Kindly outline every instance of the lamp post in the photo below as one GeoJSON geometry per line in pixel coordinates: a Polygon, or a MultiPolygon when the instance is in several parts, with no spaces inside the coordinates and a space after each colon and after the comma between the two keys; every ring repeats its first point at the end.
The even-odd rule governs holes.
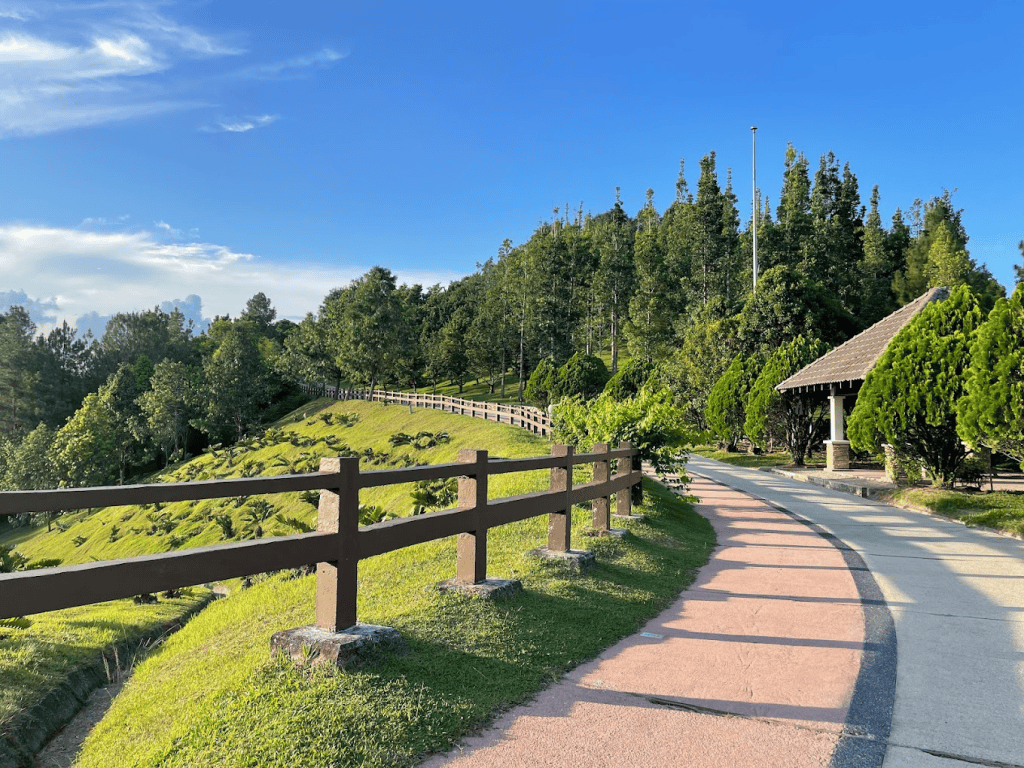
{"type": "Polygon", "coordinates": [[[752,202],[752,240],[753,262],[752,268],[753,274],[753,290],[756,291],[758,272],[757,247],[757,223],[758,211],[757,198],[756,175],[756,126],[752,126],[752,175],[753,179],[752,202]]]}

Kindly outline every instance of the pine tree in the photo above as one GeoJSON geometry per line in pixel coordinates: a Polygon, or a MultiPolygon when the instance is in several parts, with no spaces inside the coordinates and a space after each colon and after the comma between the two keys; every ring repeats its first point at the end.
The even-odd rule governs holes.
{"type": "Polygon", "coordinates": [[[861,291],[862,297],[859,317],[865,325],[872,325],[893,312],[896,307],[891,287],[894,271],[887,242],[887,233],[881,225],[881,218],[879,212],[879,189],[877,185],[873,188],[870,203],[870,211],[865,225],[863,242],[864,258],[861,273],[861,291]]]}
{"type": "Polygon", "coordinates": [[[596,295],[604,309],[608,320],[611,352],[611,370],[613,374],[618,370],[619,347],[623,321],[626,317],[635,280],[634,260],[633,256],[635,225],[622,208],[619,189],[617,187],[615,204],[612,209],[593,221],[595,243],[599,258],[594,281],[596,295]]]}
{"type": "Polygon", "coordinates": [[[849,437],[855,449],[876,452],[884,442],[892,445],[898,454],[921,461],[936,484],[951,488],[956,472],[967,455],[957,429],[957,403],[965,395],[966,373],[971,361],[971,348],[982,316],[977,300],[966,285],[953,291],[947,300],[930,304],[897,334],[863,384],[849,421],[849,437]]]}
{"type": "Polygon", "coordinates": [[[981,325],[971,351],[971,364],[967,373],[966,396],[961,399],[957,410],[959,435],[973,447],[985,446],[1013,457],[1019,461],[1024,469],[1024,283],[1021,283],[1010,299],[999,299],[985,322],[981,325]]]}
{"type": "Polygon", "coordinates": [[[815,338],[801,335],[778,348],[768,359],[750,390],[746,406],[745,430],[748,436],[759,445],[766,448],[774,442],[784,443],[791,454],[794,464],[801,466],[809,456],[813,447],[820,444],[825,434],[827,408],[823,397],[818,393],[803,393],[790,390],[779,392],[776,386],[824,354],[829,349],[825,343],[815,338]]]}
{"type": "Polygon", "coordinates": [[[631,356],[649,362],[662,359],[667,353],[668,346],[671,341],[673,313],[669,309],[667,297],[668,281],[658,215],[653,202],[653,190],[648,189],[645,207],[637,214],[637,230],[634,249],[636,270],[636,283],[629,307],[629,319],[623,328],[631,356]]]}
{"type": "MultiPolygon", "coordinates": [[[[767,269],[780,264],[795,266],[801,261],[804,244],[809,240],[813,227],[811,215],[810,182],[808,172],[808,163],[805,156],[794,149],[793,144],[788,144],[786,153],[784,176],[780,202],[777,211],[776,237],[769,237],[762,269],[767,269]]],[[[759,247],[761,242],[759,231],[759,247]]]]}
{"type": "Polygon", "coordinates": [[[928,287],[942,286],[952,288],[967,284],[971,268],[971,263],[965,250],[957,248],[953,235],[947,222],[941,222],[936,229],[928,253],[927,269],[928,279],[928,287]]]}

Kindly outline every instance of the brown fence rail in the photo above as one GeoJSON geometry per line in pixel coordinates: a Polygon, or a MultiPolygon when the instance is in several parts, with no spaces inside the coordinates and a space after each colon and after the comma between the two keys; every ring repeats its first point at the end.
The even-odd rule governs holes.
{"type": "Polygon", "coordinates": [[[487,529],[541,515],[549,515],[547,548],[556,551],[570,550],[571,505],[593,499],[593,528],[607,532],[610,522],[610,496],[615,495],[619,514],[630,513],[630,487],[641,481],[642,473],[633,469],[634,448],[623,442],[615,451],[600,443],[587,454],[575,454],[572,446],[554,445],[551,456],[509,460],[489,459],[486,451],[462,450],[457,463],[362,472],[355,457],[323,458],[318,473],[194,482],[39,491],[0,492],[0,515],[252,495],[320,489],[317,532],[218,545],[153,555],[0,575],[0,619],[61,609],[242,576],[317,563],[316,624],[325,630],[338,631],[356,625],[357,566],[361,559],[457,534],[456,580],[466,583],[482,583],[487,577],[487,529]],[[459,477],[457,508],[360,527],[358,521],[359,489],[430,479],[459,477]],[[549,490],[519,496],[487,499],[489,475],[550,469],[549,490]],[[593,463],[593,482],[572,485],[573,466],[593,463]],[[611,476],[609,462],[616,460],[617,472],[611,476]]]}
{"type": "Polygon", "coordinates": [[[547,437],[552,433],[552,422],[550,417],[540,409],[530,406],[502,404],[438,395],[380,390],[349,389],[305,384],[300,387],[306,394],[341,400],[364,400],[374,402],[390,403],[438,410],[490,420],[524,428],[547,437]]]}

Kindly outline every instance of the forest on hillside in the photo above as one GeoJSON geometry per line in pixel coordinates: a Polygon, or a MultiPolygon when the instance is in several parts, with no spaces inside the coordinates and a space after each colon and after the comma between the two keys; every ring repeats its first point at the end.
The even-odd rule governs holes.
{"type": "MultiPolygon", "coordinates": [[[[864,205],[856,176],[831,153],[822,156],[813,177],[807,158],[790,146],[786,152],[780,201],[761,200],[757,224],[758,282],[752,291],[752,221],[742,224],[729,173],[721,184],[714,151],[702,158],[694,194],[680,164],[675,199],[660,212],[650,189],[643,208],[631,217],[617,196],[610,210],[594,215],[570,207],[556,208],[525,243],[506,242],[472,274],[447,286],[398,285],[390,270],[377,266],[347,286],[329,291],[319,308],[299,323],[278,319],[268,296],[258,293],[238,318],[218,317],[207,331],[197,335],[182,314],[159,309],[114,315],[100,339],[80,338],[67,323],[40,335],[25,310],[16,306],[0,316],[0,485],[11,490],[120,482],[138,470],[181,458],[210,444],[232,442],[302,401],[297,384],[404,388],[483,378],[494,392],[510,392],[543,405],[558,394],[558,374],[571,359],[577,375],[603,381],[614,374],[641,381],[655,371],[696,431],[707,430],[708,393],[736,359],[769,353],[800,337],[825,350],[851,337],[933,286],[969,286],[986,313],[1006,292],[986,268],[970,258],[962,217],[949,192],[898,210],[883,224],[877,185],[864,205]]],[[[577,385],[561,394],[585,394],[577,385]]]]}

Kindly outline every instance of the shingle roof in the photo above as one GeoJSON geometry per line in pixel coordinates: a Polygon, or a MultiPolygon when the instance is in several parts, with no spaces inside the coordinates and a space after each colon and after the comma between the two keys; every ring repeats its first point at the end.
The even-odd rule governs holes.
{"type": "Polygon", "coordinates": [[[778,385],[776,389],[780,391],[862,381],[878,361],[893,338],[905,326],[931,302],[948,298],[948,288],[936,287],[929,290],[921,296],[829,352],[778,385]]]}

